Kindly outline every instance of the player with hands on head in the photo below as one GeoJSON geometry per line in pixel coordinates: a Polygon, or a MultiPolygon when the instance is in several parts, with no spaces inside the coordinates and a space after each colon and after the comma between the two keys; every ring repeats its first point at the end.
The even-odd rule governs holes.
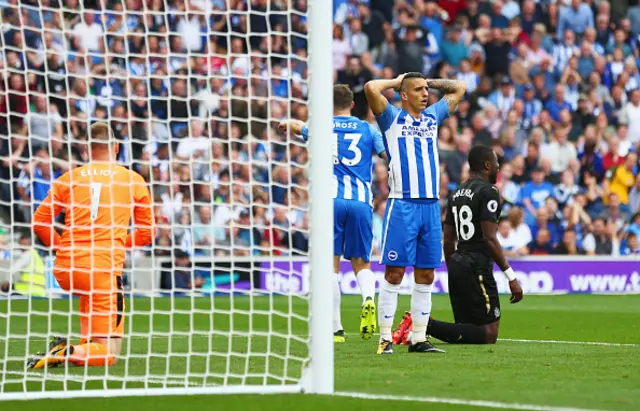
{"type": "MultiPolygon", "coordinates": [[[[342,255],[351,262],[363,299],[360,328],[361,337],[366,340],[371,338],[376,329],[375,278],[370,268],[370,260],[373,237],[372,221],[373,217],[373,195],[371,187],[372,175],[372,158],[375,153],[386,160],[385,148],[380,132],[368,123],[350,115],[354,105],[354,94],[347,85],[334,85],[333,96],[334,110],[332,139],[334,168],[333,174],[334,180],[333,190],[334,206],[334,271],[336,275],[334,283],[334,342],[344,342],[344,331],[341,321],[340,305],[341,295],[339,282],[340,260],[342,255]]],[[[308,128],[299,120],[285,120],[279,123],[279,130],[284,132],[288,129],[308,140],[308,128]]]]}
{"type": "Polygon", "coordinates": [[[463,183],[450,195],[444,226],[444,254],[448,272],[449,296],[456,324],[447,323],[431,319],[428,331],[431,336],[449,343],[472,344],[494,344],[497,340],[501,313],[498,292],[493,273],[494,261],[508,278],[511,294],[510,303],[517,303],[523,299],[523,292],[514,272],[505,257],[497,237],[499,219],[501,212],[500,195],[495,185],[499,168],[498,160],[494,151],[487,146],[477,145],[470,150],[468,157],[471,173],[470,179],[463,183]]]}
{"type": "Polygon", "coordinates": [[[374,80],[365,84],[365,93],[370,107],[383,134],[389,163],[389,195],[383,224],[382,253],[382,263],[386,266],[378,301],[378,319],[380,331],[378,354],[392,354],[393,350],[391,329],[397,306],[399,288],[407,266],[413,266],[415,282],[411,297],[411,309],[414,319],[414,325],[409,352],[443,352],[432,345],[425,336],[432,306],[431,293],[435,275],[435,268],[440,266],[442,258],[442,230],[440,218],[439,191],[440,180],[437,141],[439,125],[454,111],[466,92],[466,85],[463,81],[440,79],[428,79],[420,73],[410,72],[391,80],[374,80]],[[389,89],[394,89],[400,92],[401,108],[392,106],[382,93],[389,89]],[[429,88],[437,89],[444,94],[438,102],[428,107],[429,88]]]}

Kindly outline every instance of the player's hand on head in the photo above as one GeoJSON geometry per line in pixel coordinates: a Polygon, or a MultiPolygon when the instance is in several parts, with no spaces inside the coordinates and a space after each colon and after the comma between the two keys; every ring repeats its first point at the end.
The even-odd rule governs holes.
{"type": "Polygon", "coordinates": [[[509,282],[509,286],[511,293],[510,302],[513,304],[517,303],[523,299],[523,291],[517,279],[513,279],[515,280],[509,282]]]}
{"type": "Polygon", "coordinates": [[[399,91],[403,80],[406,74],[407,73],[402,73],[396,77],[396,80],[397,84],[395,88],[397,92],[398,91],[399,91]]]}

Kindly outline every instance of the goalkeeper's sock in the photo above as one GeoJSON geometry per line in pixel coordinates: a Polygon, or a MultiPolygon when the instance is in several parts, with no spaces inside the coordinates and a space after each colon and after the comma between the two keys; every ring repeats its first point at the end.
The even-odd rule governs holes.
{"type": "Polygon", "coordinates": [[[383,279],[378,299],[378,321],[380,333],[380,340],[384,340],[391,341],[391,330],[393,325],[393,321],[397,307],[398,299],[398,292],[400,288],[400,285],[391,284],[385,279],[383,279]]]}
{"type": "Polygon", "coordinates": [[[361,292],[363,303],[363,305],[367,298],[374,298],[375,294],[375,276],[373,272],[369,269],[363,269],[357,273],[356,278],[361,292]]]}
{"type": "Polygon", "coordinates": [[[103,344],[92,342],[88,343],[71,346],[68,355],[68,361],[78,366],[99,366],[112,365],[115,357],[109,353],[109,348],[103,344]]]}
{"type": "Polygon", "coordinates": [[[455,344],[487,344],[487,336],[485,331],[482,327],[470,324],[455,324],[443,322],[431,319],[429,326],[429,334],[438,339],[445,342],[455,344]]]}
{"type": "Polygon", "coordinates": [[[426,331],[432,306],[432,300],[431,296],[432,286],[431,284],[416,284],[414,285],[411,297],[411,308],[413,327],[411,338],[411,343],[413,344],[426,340],[426,331]]]}
{"type": "Polygon", "coordinates": [[[340,310],[341,304],[341,294],[339,282],[339,273],[335,274],[333,303],[334,311],[333,321],[334,327],[334,333],[338,331],[343,330],[343,327],[341,321],[341,314],[340,310]]]}

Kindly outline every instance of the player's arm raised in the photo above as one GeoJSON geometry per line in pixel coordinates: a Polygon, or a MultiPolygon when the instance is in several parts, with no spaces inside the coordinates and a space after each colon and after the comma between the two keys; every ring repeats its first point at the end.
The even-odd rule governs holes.
{"type": "Polygon", "coordinates": [[[33,218],[33,228],[34,232],[46,246],[51,247],[55,250],[59,247],[61,238],[60,234],[54,229],[54,223],[56,218],[62,210],[65,196],[64,192],[66,187],[68,190],[68,173],[60,177],[52,184],[48,194],[44,200],[39,206],[35,212],[33,218]]]}
{"type": "Polygon", "coordinates": [[[133,176],[134,191],[134,214],[133,218],[135,226],[134,231],[130,232],[125,241],[125,247],[130,248],[136,246],[144,246],[152,243],[156,235],[154,217],[150,193],[143,178],[137,173],[131,172],[133,176]]]}
{"type": "Polygon", "coordinates": [[[516,278],[515,272],[513,271],[505,257],[501,246],[497,237],[498,227],[498,217],[497,213],[499,202],[499,195],[497,189],[493,188],[489,194],[487,194],[481,202],[481,224],[484,242],[493,260],[503,272],[509,280],[509,285],[512,295],[510,299],[511,303],[516,303],[522,300],[523,296],[523,292],[516,278]]]}
{"type": "Polygon", "coordinates": [[[427,82],[428,87],[441,91],[444,95],[443,99],[447,102],[448,109],[451,115],[455,110],[460,101],[464,98],[467,87],[465,82],[459,80],[439,79],[428,79],[427,82]]]}
{"type": "Polygon", "coordinates": [[[380,116],[385,110],[389,101],[381,93],[392,88],[396,90],[400,88],[404,74],[402,74],[391,80],[381,79],[369,81],[365,85],[365,94],[369,105],[375,116],[380,116]]]}
{"type": "Polygon", "coordinates": [[[279,131],[285,133],[289,129],[293,133],[304,138],[305,141],[308,140],[308,128],[305,123],[299,120],[291,119],[289,120],[282,120],[278,125],[279,131]]]}

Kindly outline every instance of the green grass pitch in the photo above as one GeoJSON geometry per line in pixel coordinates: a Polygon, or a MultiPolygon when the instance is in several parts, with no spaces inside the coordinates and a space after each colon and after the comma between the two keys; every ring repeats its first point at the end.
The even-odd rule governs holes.
{"type": "MultiPolygon", "coordinates": [[[[504,298],[500,337],[504,339],[494,346],[461,346],[437,344],[448,351],[443,355],[408,355],[405,347],[396,347],[396,355],[375,356],[377,338],[363,343],[358,335],[360,297],[344,297],[342,304],[347,341],[335,347],[335,379],[337,391],[382,395],[424,397],[557,407],[604,410],[640,410],[640,295],[622,296],[568,295],[563,296],[529,296],[519,305],[511,305],[504,298]],[[612,343],[608,345],[569,344],[565,341],[612,343]]],[[[69,315],[71,303],[77,311],[77,300],[33,300],[30,311],[39,314],[27,316],[29,301],[0,301],[0,379],[5,391],[74,389],[112,387],[142,388],[145,375],[151,375],[148,387],[190,385],[291,383],[300,377],[307,354],[306,300],[297,298],[275,297],[203,297],[199,298],[137,298],[127,301],[127,333],[140,335],[126,339],[123,351],[130,357],[112,368],[77,368],[60,368],[28,373],[25,378],[24,359],[28,354],[43,350],[48,329],[62,333],[77,332],[78,318],[69,315]],[[27,345],[25,337],[27,333],[35,337],[27,345]],[[145,337],[151,331],[154,338],[145,337]]],[[[0,410],[130,410],[235,409],[258,410],[387,410],[398,407],[417,406],[431,411],[489,409],[467,405],[304,395],[229,395],[225,396],[202,396],[138,397],[0,402],[0,410]]],[[[435,296],[433,316],[450,321],[451,311],[447,296],[435,296]]],[[[401,297],[396,322],[409,304],[409,297],[401,297]]]]}

